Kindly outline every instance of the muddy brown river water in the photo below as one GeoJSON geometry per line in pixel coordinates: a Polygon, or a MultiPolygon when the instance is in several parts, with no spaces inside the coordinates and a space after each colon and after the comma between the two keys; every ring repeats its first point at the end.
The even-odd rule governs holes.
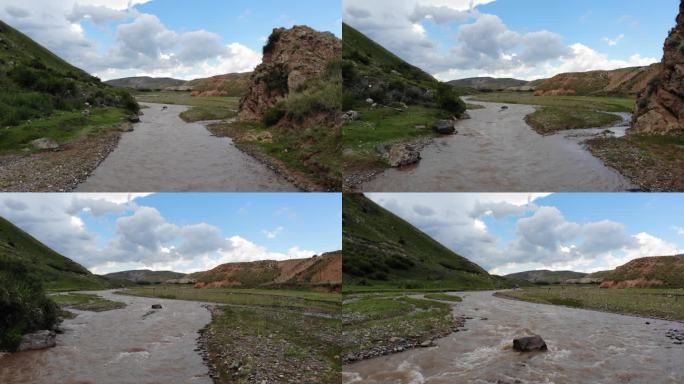
{"type": "Polygon", "coordinates": [[[605,384],[628,383],[651,384],[673,384],[684,383],[684,346],[674,344],[665,335],[669,329],[684,329],[684,324],[664,321],[516,301],[493,297],[491,292],[471,292],[460,294],[465,300],[453,308],[455,315],[473,317],[466,324],[466,330],[436,341],[436,347],[414,350],[344,366],[344,383],[387,384],[506,384],[510,383],[535,384],[605,384]],[[550,350],[545,353],[520,354],[510,349],[513,337],[538,334],[544,338],[550,350]]]}
{"type": "Polygon", "coordinates": [[[141,123],[136,124],[134,132],[124,133],[117,147],[76,191],[81,192],[139,192],[162,191],[174,192],[197,191],[203,192],[286,191],[298,191],[294,185],[255,159],[239,150],[229,138],[219,138],[212,136],[203,123],[186,123],[178,116],[189,107],[174,105],[167,105],[168,110],[163,110],[160,104],[140,103],[149,107],[142,110],[141,123]]]}
{"type": "MultiPolygon", "coordinates": [[[[389,169],[360,187],[363,192],[492,192],[567,191],[577,192],[588,191],[626,191],[636,187],[615,170],[607,167],[597,158],[590,154],[581,144],[591,134],[602,132],[606,128],[570,131],[548,136],[539,135],[526,124],[524,118],[535,111],[534,106],[473,102],[487,108],[469,111],[472,119],[459,122],[457,126],[458,134],[437,139],[422,151],[422,160],[415,166],[399,169],[389,169]],[[507,111],[500,110],[503,105],[509,106],[507,111]]],[[[624,135],[625,127],[614,127],[617,136],[624,135]]]]}
{"type": "Polygon", "coordinates": [[[211,321],[211,316],[201,303],[121,296],[108,291],[96,293],[108,299],[128,303],[126,308],[101,313],[74,311],[79,314],[75,319],[65,321],[62,326],[66,333],[57,336],[57,347],[51,349],[18,353],[0,357],[0,384],[87,384],[120,384],[171,383],[211,384],[208,369],[203,363],[200,353],[196,352],[198,331],[211,321]],[[162,303],[163,309],[142,319],[144,315],[150,310],[151,304],[162,303]]]}

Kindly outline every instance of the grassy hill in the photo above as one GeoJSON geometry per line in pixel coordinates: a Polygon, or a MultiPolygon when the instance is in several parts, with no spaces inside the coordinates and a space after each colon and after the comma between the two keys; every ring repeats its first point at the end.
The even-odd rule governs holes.
{"type": "Polygon", "coordinates": [[[120,281],[107,279],[93,274],[81,265],[58,253],[43,244],[4,218],[0,218],[0,261],[20,265],[28,271],[33,279],[40,281],[47,290],[91,290],[105,289],[121,285],[120,281]]]}
{"type": "Polygon", "coordinates": [[[580,279],[586,277],[586,273],[567,271],[534,270],[536,271],[531,271],[521,272],[507,275],[504,277],[525,280],[534,283],[545,283],[550,284],[561,283],[567,280],[574,279],[580,279]]]}
{"type": "Polygon", "coordinates": [[[174,87],[183,86],[187,82],[184,80],[169,78],[156,78],[145,76],[139,77],[131,77],[116,79],[105,81],[106,84],[116,87],[121,87],[139,90],[163,90],[170,87],[174,87]]]}
{"type": "Polygon", "coordinates": [[[127,280],[136,283],[163,283],[169,280],[182,278],[186,276],[186,274],[176,272],[168,271],[135,270],[125,271],[112,273],[104,275],[104,277],[122,280],[127,280]]]}
{"type": "Polygon", "coordinates": [[[447,84],[441,83],[421,69],[408,63],[352,27],[343,23],[343,70],[344,92],[343,108],[347,110],[364,103],[366,99],[370,98],[379,103],[390,104],[400,102],[408,104],[428,105],[446,109],[458,116],[466,109],[455,93],[453,88],[447,84]]]}
{"type": "Polygon", "coordinates": [[[543,81],[536,86],[536,94],[547,96],[563,96],[567,95],[588,96],[632,96],[636,95],[646,88],[653,78],[657,76],[661,66],[659,63],[644,67],[633,67],[607,71],[603,70],[574,73],[563,73],[543,81]]]}
{"type": "Polygon", "coordinates": [[[65,142],[75,137],[89,133],[94,125],[105,123],[115,123],[124,119],[127,113],[137,113],[139,107],[127,90],[110,87],[98,79],[71,65],[10,26],[0,20],[0,127],[5,128],[0,131],[0,151],[17,151],[27,148],[30,141],[44,137],[60,142],[65,142]],[[92,108],[89,114],[82,114],[87,102],[92,108]],[[125,113],[116,113],[112,110],[119,110],[125,113]]]}
{"type": "Polygon", "coordinates": [[[485,90],[492,91],[496,91],[505,90],[509,88],[521,87],[529,84],[528,81],[509,78],[476,77],[474,78],[459,79],[457,80],[449,81],[448,84],[460,88],[472,88],[481,91],[485,90]]]}
{"type": "Polygon", "coordinates": [[[345,194],[343,199],[344,290],[405,289],[490,289],[513,286],[508,280],[490,275],[478,265],[455,253],[405,221],[376,204],[361,194],[345,194]]]}
{"type": "Polygon", "coordinates": [[[652,286],[676,288],[684,288],[684,255],[678,255],[676,256],[650,257],[635,259],[624,265],[619,267],[612,271],[602,272],[601,276],[604,280],[602,287],[607,288],[648,287],[652,286]]]}
{"type": "Polygon", "coordinates": [[[197,288],[221,288],[228,287],[251,288],[318,288],[330,290],[338,290],[342,282],[342,252],[332,252],[310,258],[279,261],[268,260],[264,261],[223,264],[210,271],[191,275],[197,280],[197,288]]]}

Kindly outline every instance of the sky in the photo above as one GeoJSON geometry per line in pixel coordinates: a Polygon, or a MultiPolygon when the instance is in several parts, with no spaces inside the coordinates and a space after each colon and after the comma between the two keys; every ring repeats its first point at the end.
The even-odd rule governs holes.
{"type": "Polygon", "coordinates": [[[252,71],[261,61],[262,48],[273,28],[306,25],[320,31],[329,31],[341,36],[341,4],[339,0],[232,0],[228,1],[200,0],[3,0],[0,5],[0,18],[72,64],[105,80],[131,76],[173,77],[187,80],[228,73],[252,71]]]}
{"type": "Polygon", "coordinates": [[[295,258],[305,258],[341,249],[341,194],[266,193],[196,194],[191,193],[169,194],[27,194],[4,193],[0,195],[0,215],[55,250],[98,274],[137,269],[168,270],[186,273],[209,270],[223,263],[263,260],[285,260],[295,258]]]}
{"type": "Polygon", "coordinates": [[[550,77],[558,73],[613,69],[625,67],[647,65],[661,60],[664,41],[673,26],[679,9],[679,0],[572,0],[451,0],[343,0],[343,20],[411,63],[420,67],[444,81],[478,76],[511,77],[529,80],[550,77]]]}
{"type": "Polygon", "coordinates": [[[670,256],[684,253],[684,194],[662,194],[652,193],[630,194],[587,194],[581,193],[537,194],[389,194],[366,194],[372,200],[409,222],[449,248],[486,269],[491,273],[500,275],[538,269],[569,270],[588,273],[615,268],[637,258],[652,256],[670,256]]]}

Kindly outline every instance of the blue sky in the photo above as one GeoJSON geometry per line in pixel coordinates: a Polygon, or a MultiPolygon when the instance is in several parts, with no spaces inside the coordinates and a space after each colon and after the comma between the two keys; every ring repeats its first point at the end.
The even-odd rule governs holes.
{"type": "Polygon", "coordinates": [[[98,273],[132,269],[174,270],[184,272],[210,269],[222,263],[271,259],[307,258],[317,254],[341,249],[341,194],[267,193],[180,193],[143,195],[106,194],[0,194],[0,214],[51,247],[98,273]]]}
{"type": "Polygon", "coordinates": [[[684,253],[684,194],[629,193],[611,194],[562,193],[558,194],[369,194],[372,199],[418,227],[458,253],[474,261],[494,273],[503,274],[535,269],[570,270],[589,272],[614,268],[638,257],[671,255],[684,253]],[[416,209],[416,207],[427,207],[432,209],[416,209]]]}
{"type": "Polygon", "coordinates": [[[661,60],[663,43],[669,30],[674,26],[679,4],[679,0],[660,0],[653,2],[638,0],[579,0],[570,2],[557,0],[473,0],[474,8],[470,10],[470,0],[380,0],[372,2],[361,0],[344,0],[344,20],[406,59],[444,80],[482,75],[501,77],[508,76],[529,79],[547,77],[563,72],[608,69],[647,64],[661,60]]]}
{"type": "Polygon", "coordinates": [[[0,18],[31,37],[71,63],[105,79],[137,75],[164,76],[189,79],[227,73],[251,71],[261,61],[261,51],[265,40],[274,28],[307,25],[319,31],[330,31],[341,37],[341,2],[336,0],[261,0],[257,1],[237,0],[226,1],[204,0],[185,1],[180,0],[6,0],[0,6],[0,18]]]}

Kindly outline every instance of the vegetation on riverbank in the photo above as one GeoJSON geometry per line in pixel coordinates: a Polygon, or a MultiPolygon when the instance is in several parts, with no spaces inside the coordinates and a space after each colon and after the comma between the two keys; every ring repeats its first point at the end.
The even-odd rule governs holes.
{"type": "Polygon", "coordinates": [[[475,96],[473,100],[478,101],[513,104],[522,104],[540,106],[536,111],[526,117],[527,123],[540,134],[546,135],[569,129],[590,128],[609,126],[621,121],[620,117],[606,112],[633,112],[635,101],[632,97],[599,97],[577,96],[535,96],[531,93],[511,92],[482,94],[475,96]]]}
{"type": "Polygon", "coordinates": [[[168,286],[162,285],[151,287],[136,287],[119,293],[137,296],[228,304],[212,309],[213,320],[202,332],[201,342],[215,370],[216,380],[220,383],[260,383],[264,380],[268,382],[299,383],[305,382],[318,383],[338,383],[341,370],[340,324],[341,294],[309,291],[253,289],[195,289],[191,287],[168,286]]]}
{"type": "Polygon", "coordinates": [[[343,351],[343,361],[348,362],[370,358],[401,351],[414,347],[431,345],[433,339],[446,336],[463,323],[457,323],[452,314],[452,305],[447,303],[413,298],[402,295],[367,294],[363,295],[355,295],[346,295],[343,307],[342,345],[343,351]]]}
{"type": "Polygon", "coordinates": [[[303,290],[299,291],[289,290],[213,288],[201,289],[196,289],[190,286],[161,285],[157,286],[133,287],[117,293],[134,296],[163,298],[165,299],[199,301],[244,306],[261,306],[277,308],[284,308],[296,310],[309,309],[324,313],[332,314],[339,313],[341,302],[341,295],[334,293],[318,292],[303,290]]]}
{"type": "Polygon", "coordinates": [[[430,294],[425,294],[423,297],[427,299],[442,301],[462,302],[462,298],[460,296],[452,295],[444,293],[434,293],[430,294]]]}
{"type": "Polygon", "coordinates": [[[84,311],[103,312],[127,307],[125,303],[108,300],[94,294],[69,293],[67,294],[59,294],[51,295],[50,299],[62,307],[84,311]]]}
{"type": "Polygon", "coordinates": [[[237,116],[237,111],[239,107],[240,97],[208,96],[194,97],[188,92],[141,92],[136,94],[136,99],[140,102],[163,104],[182,105],[191,106],[188,110],[179,115],[184,121],[189,122],[230,119],[237,116]]]}
{"type": "Polygon", "coordinates": [[[591,286],[562,286],[528,287],[513,291],[499,292],[498,296],[545,304],[559,305],[577,308],[589,309],[622,314],[659,318],[669,320],[684,321],[684,289],[633,288],[623,289],[600,289],[597,285],[591,286]]]}
{"type": "Polygon", "coordinates": [[[607,165],[615,169],[628,178],[643,191],[656,192],[684,191],[684,133],[680,132],[675,134],[661,135],[633,134],[619,138],[598,138],[590,140],[586,143],[589,150],[607,165]]]}

